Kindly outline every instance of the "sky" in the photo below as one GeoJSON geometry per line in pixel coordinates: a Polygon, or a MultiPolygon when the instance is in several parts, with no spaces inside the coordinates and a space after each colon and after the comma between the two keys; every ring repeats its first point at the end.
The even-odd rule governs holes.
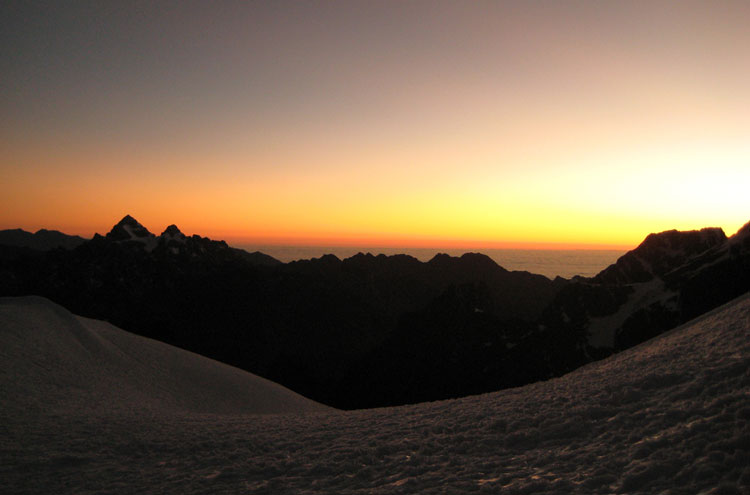
{"type": "Polygon", "coordinates": [[[173,222],[186,232],[243,243],[445,247],[635,246],[650,232],[718,226],[730,235],[750,219],[750,3],[677,1],[349,2],[31,2],[7,0],[0,7],[0,228],[52,228],[89,237],[106,231],[127,213],[157,234],[173,222]]]}

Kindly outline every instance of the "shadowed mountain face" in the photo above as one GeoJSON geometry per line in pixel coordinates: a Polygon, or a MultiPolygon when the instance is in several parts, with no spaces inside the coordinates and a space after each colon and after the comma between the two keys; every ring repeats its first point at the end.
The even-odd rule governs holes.
{"type": "Polygon", "coordinates": [[[524,272],[509,272],[484,255],[469,253],[457,258],[442,254],[425,263],[406,255],[393,256],[361,254],[342,260],[332,255],[285,264],[261,253],[249,253],[200,236],[184,236],[174,224],[157,237],[128,215],[105,236],[98,236],[73,250],[27,254],[11,262],[0,263],[0,295],[43,295],[81,315],[110,321],[121,328],[179,346],[271,379],[312,399],[341,408],[361,408],[454,397],[515,386],[561,374],[584,363],[639,342],[750,289],[748,226],[728,240],[718,228],[686,233],[673,231],[650,235],[642,244],[592,279],[556,280],[524,272]]]}
{"type": "Polygon", "coordinates": [[[750,290],[750,222],[728,239],[721,229],[710,228],[687,232],[670,231],[650,235],[635,249],[625,254],[615,263],[591,279],[577,278],[560,292],[541,320],[546,327],[562,329],[566,332],[580,336],[579,346],[594,354],[607,353],[628,348],[718,306],[729,300],[750,290]]]}
{"type": "Polygon", "coordinates": [[[635,249],[625,254],[614,264],[604,270],[594,277],[594,282],[602,284],[629,284],[647,282],[663,276],[682,265],[688,260],[706,251],[726,244],[727,238],[722,229],[714,228],[706,228],[699,231],[682,232],[674,230],[663,232],[659,234],[651,234],[635,249]]]}

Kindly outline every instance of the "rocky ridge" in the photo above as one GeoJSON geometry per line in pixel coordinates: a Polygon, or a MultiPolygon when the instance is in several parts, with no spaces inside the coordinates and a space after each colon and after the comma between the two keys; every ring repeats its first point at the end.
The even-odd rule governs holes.
{"type": "Polygon", "coordinates": [[[617,262],[590,279],[578,278],[558,294],[542,320],[544,325],[561,328],[580,337],[580,348],[596,355],[625,349],[701,314],[750,290],[750,222],[728,239],[721,229],[712,228],[683,232],[674,230],[649,235],[638,247],[619,258],[617,262]]]}

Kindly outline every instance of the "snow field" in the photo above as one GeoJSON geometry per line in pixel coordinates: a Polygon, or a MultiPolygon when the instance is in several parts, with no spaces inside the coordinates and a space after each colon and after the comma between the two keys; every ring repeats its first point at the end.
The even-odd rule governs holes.
{"type": "MultiPolygon", "coordinates": [[[[746,295],[705,316],[632,349],[554,380],[479,396],[409,406],[348,412],[322,411],[261,415],[233,410],[210,411],[210,407],[182,407],[178,401],[140,399],[135,405],[112,404],[92,410],[81,403],[59,400],[63,408],[43,407],[51,390],[38,381],[10,405],[4,392],[1,400],[0,475],[9,493],[443,493],[686,493],[750,493],[750,298],[746,295]]],[[[8,359],[20,351],[2,347],[2,392],[8,389],[8,359]]],[[[21,381],[31,366],[15,360],[14,378],[21,381]]],[[[162,387],[165,378],[156,376],[157,385],[143,393],[147,396],[162,387]]],[[[10,326],[8,313],[2,305],[2,330],[10,326]]],[[[62,395],[72,394],[70,382],[65,382],[62,395]]]]}
{"type": "Polygon", "coordinates": [[[316,411],[330,409],[303,397],[277,384],[238,369],[172,346],[123,331],[105,322],[79,317],[42,297],[0,298],[0,348],[6,349],[0,361],[0,385],[5,392],[4,408],[27,410],[105,414],[151,411],[156,412],[270,413],[316,411]]]}

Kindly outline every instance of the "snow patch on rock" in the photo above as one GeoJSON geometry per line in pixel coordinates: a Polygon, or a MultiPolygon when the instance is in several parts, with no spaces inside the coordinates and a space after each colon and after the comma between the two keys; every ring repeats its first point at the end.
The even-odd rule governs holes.
{"type": "Polygon", "coordinates": [[[661,279],[655,278],[648,282],[632,285],[633,291],[628,297],[627,301],[613,314],[601,317],[590,318],[588,344],[594,347],[614,348],[616,332],[636,310],[648,307],[658,302],[667,307],[674,307],[675,299],[678,295],[676,292],[668,290],[661,279]]]}

